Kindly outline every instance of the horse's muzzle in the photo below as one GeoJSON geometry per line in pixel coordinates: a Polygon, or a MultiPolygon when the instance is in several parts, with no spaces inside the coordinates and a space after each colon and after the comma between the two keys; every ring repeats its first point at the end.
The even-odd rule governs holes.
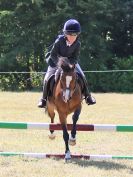
{"type": "Polygon", "coordinates": [[[67,103],[70,98],[71,94],[70,93],[70,89],[69,88],[65,88],[67,89],[63,91],[63,98],[64,102],[66,102],[67,103]]]}

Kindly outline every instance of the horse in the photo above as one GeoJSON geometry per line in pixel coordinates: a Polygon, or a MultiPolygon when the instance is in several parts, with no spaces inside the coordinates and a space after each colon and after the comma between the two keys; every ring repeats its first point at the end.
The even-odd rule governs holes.
{"type": "MultiPolygon", "coordinates": [[[[71,159],[71,155],[69,147],[69,145],[75,145],[76,143],[76,124],[79,118],[80,112],[81,114],[82,102],[82,97],[83,99],[81,85],[79,81],[77,73],[75,68],[75,64],[70,64],[69,60],[64,59],[60,59],[57,65],[59,69],[57,73],[60,73],[53,89],[53,93],[51,97],[50,95],[47,100],[47,112],[51,120],[51,123],[54,123],[55,111],[56,110],[59,116],[60,123],[63,131],[63,137],[65,144],[65,160],[67,160],[71,159]],[[67,128],[67,116],[71,113],[73,113],[72,118],[73,123],[70,138],[69,136],[67,128]]],[[[54,137],[54,130],[50,130],[51,139],[55,138],[54,137]]]]}

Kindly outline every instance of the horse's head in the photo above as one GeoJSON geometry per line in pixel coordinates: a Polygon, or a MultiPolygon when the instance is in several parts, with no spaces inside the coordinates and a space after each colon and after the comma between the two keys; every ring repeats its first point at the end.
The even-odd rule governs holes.
{"type": "Polygon", "coordinates": [[[75,64],[71,64],[69,60],[66,58],[60,58],[58,64],[58,65],[61,69],[60,81],[63,92],[63,98],[66,103],[71,97],[76,87],[76,79],[75,64]]]}
{"type": "Polygon", "coordinates": [[[68,58],[66,57],[60,57],[58,61],[58,65],[57,63],[58,67],[59,67],[64,71],[62,72],[71,73],[69,72],[74,72],[75,66],[75,64],[71,64],[68,58]]]}

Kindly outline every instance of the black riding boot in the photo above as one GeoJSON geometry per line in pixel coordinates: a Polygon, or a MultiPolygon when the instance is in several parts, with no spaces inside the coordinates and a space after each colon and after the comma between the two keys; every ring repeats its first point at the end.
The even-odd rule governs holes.
{"type": "Polygon", "coordinates": [[[45,81],[43,87],[43,95],[38,104],[38,107],[41,108],[45,108],[46,107],[47,97],[47,81],[45,81]]]}
{"type": "Polygon", "coordinates": [[[96,101],[94,97],[92,97],[90,91],[89,92],[87,81],[85,77],[83,77],[84,85],[85,89],[84,87],[84,92],[85,100],[88,105],[91,105],[96,104],[96,101]]]}

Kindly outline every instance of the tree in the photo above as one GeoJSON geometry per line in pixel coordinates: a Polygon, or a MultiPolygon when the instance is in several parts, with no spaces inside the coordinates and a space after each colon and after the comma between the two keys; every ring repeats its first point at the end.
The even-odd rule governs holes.
{"type": "MultiPolygon", "coordinates": [[[[103,70],[112,69],[118,64],[117,60],[126,60],[126,58],[132,58],[133,52],[133,37],[132,33],[133,29],[132,25],[133,23],[133,14],[132,9],[133,5],[133,1],[129,0],[70,0],[22,0],[1,0],[0,5],[0,71],[25,71],[29,72],[34,71],[44,71],[47,67],[45,60],[45,55],[47,48],[61,32],[65,21],[71,18],[75,18],[81,22],[82,32],[80,36],[82,45],[80,59],[83,70],[103,70]]],[[[9,77],[8,80],[14,80],[19,89],[23,89],[25,88],[31,89],[34,83],[31,79],[31,73],[23,75],[20,75],[20,79],[24,82],[18,82],[19,78],[16,76],[9,77]]],[[[88,79],[96,83],[94,90],[102,90],[103,86],[99,81],[99,77],[91,76],[89,74],[88,79]]],[[[6,82],[6,78],[3,82],[6,82]]],[[[8,84],[10,89],[11,86],[8,84]]]]}

